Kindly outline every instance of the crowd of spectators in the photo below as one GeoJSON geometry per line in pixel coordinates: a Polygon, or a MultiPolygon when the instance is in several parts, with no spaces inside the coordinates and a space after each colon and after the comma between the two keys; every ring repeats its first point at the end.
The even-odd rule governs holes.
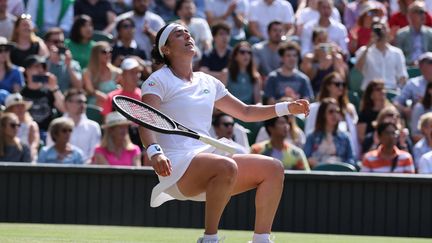
{"type": "Polygon", "coordinates": [[[236,146],[239,153],[260,153],[282,160],[286,169],[308,170],[327,163],[349,164],[363,172],[432,173],[432,0],[354,0],[350,1],[316,0],[40,0],[0,0],[0,161],[16,162],[74,164],[97,164],[131,166],[149,165],[136,126],[114,110],[112,104],[113,96],[121,94],[140,100],[142,82],[154,71],[162,67],[151,58],[156,32],[167,23],[175,21],[186,26],[195,41],[197,52],[194,61],[194,70],[204,72],[218,78],[231,93],[246,104],[273,104],[281,100],[308,99],[311,104],[309,116],[285,116],[258,123],[245,123],[215,109],[211,135],[219,139],[225,139],[236,146]]]}

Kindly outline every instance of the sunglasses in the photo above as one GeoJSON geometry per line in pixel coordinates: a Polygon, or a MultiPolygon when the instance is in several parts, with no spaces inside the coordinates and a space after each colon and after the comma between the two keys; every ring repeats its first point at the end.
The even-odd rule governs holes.
{"type": "Polygon", "coordinates": [[[384,87],[376,87],[372,89],[374,90],[372,91],[384,91],[384,87]]]}
{"type": "Polygon", "coordinates": [[[225,122],[220,124],[224,125],[222,126],[229,127],[233,127],[234,126],[234,122],[225,122]]]}
{"type": "Polygon", "coordinates": [[[71,133],[72,131],[72,129],[62,129],[61,132],[64,133],[71,133]]]}
{"type": "Polygon", "coordinates": [[[339,88],[344,88],[346,85],[346,83],[342,81],[336,81],[331,83],[333,84],[333,85],[339,88]]]}
{"type": "Polygon", "coordinates": [[[249,50],[241,50],[241,48],[238,52],[238,53],[243,55],[245,54],[249,54],[253,53],[249,50]]]}
{"type": "Polygon", "coordinates": [[[340,110],[338,109],[329,109],[327,112],[330,114],[339,114],[340,112],[340,110]]]}
{"type": "Polygon", "coordinates": [[[100,51],[102,52],[100,53],[107,54],[111,54],[112,53],[112,49],[105,49],[100,51]]]}
{"type": "Polygon", "coordinates": [[[18,123],[9,123],[9,126],[14,129],[21,127],[20,126],[20,124],[18,123]]]}
{"type": "Polygon", "coordinates": [[[26,19],[30,20],[31,19],[31,15],[29,14],[22,14],[20,17],[20,19],[26,19]]]}
{"type": "Polygon", "coordinates": [[[120,26],[122,29],[128,29],[135,28],[135,26],[131,24],[124,24],[120,26]]]}
{"type": "Polygon", "coordinates": [[[3,46],[4,47],[0,47],[0,53],[5,53],[10,52],[10,48],[3,46]]]}

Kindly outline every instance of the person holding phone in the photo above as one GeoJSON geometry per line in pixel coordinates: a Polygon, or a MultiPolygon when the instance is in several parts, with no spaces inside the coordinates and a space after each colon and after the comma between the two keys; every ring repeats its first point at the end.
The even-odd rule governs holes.
{"type": "Polygon", "coordinates": [[[31,55],[25,60],[24,64],[25,70],[26,86],[22,89],[21,93],[25,100],[32,101],[33,105],[29,110],[30,113],[34,120],[38,123],[40,130],[40,137],[42,141],[45,141],[46,135],[50,122],[54,119],[56,114],[52,111],[56,109],[60,112],[64,112],[64,97],[57,84],[57,78],[52,73],[48,72],[45,58],[35,55],[31,55]]]}
{"type": "MultiPolygon", "coordinates": [[[[263,155],[237,154],[227,156],[217,155],[207,146],[198,140],[177,136],[158,134],[140,126],[140,134],[151,164],[159,178],[160,182],[153,190],[151,198],[151,206],[156,207],[169,200],[177,199],[184,200],[205,201],[205,229],[204,236],[199,238],[200,243],[219,242],[218,227],[223,210],[232,196],[253,189],[257,189],[255,201],[256,205],[255,233],[253,237],[253,243],[261,242],[270,243],[270,234],[273,222],[283,189],[284,171],[280,161],[263,155]]],[[[209,136],[208,131],[211,126],[212,111],[214,107],[238,119],[251,122],[261,121],[275,117],[291,114],[309,113],[309,104],[307,100],[300,100],[264,106],[259,104],[246,105],[228,92],[222,82],[211,76],[202,72],[193,72],[192,63],[197,50],[194,41],[186,27],[173,23],[161,28],[156,35],[155,44],[152,55],[156,62],[165,64],[162,68],[152,74],[142,85],[142,101],[157,109],[193,130],[201,132],[209,136]]]]}

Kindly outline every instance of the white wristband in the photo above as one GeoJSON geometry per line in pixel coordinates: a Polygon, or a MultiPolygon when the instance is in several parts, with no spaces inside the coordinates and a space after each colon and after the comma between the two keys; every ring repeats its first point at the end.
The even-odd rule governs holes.
{"type": "Polygon", "coordinates": [[[288,105],[292,102],[279,102],[281,103],[276,103],[275,106],[275,111],[278,117],[279,117],[291,114],[288,108],[288,105]]]}
{"type": "Polygon", "coordinates": [[[153,144],[149,146],[148,146],[146,150],[148,158],[149,158],[150,161],[151,159],[154,155],[160,154],[163,154],[163,151],[159,144],[153,144]]]}

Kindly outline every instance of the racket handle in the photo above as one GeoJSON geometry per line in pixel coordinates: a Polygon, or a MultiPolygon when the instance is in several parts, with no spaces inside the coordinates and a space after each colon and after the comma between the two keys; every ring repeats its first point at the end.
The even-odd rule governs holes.
{"type": "Polygon", "coordinates": [[[205,143],[213,146],[218,149],[222,150],[231,154],[237,153],[236,152],[236,148],[228,144],[222,142],[218,140],[211,137],[200,135],[200,136],[199,140],[205,143]]]}

